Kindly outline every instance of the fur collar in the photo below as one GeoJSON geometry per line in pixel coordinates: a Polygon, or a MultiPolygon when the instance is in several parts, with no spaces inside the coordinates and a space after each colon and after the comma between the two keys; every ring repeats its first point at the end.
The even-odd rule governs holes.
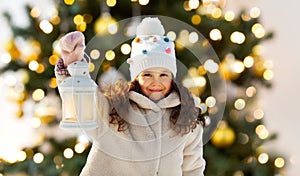
{"type": "Polygon", "coordinates": [[[166,97],[162,99],[157,102],[152,101],[152,100],[145,96],[141,94],[134,91],[130,91],[129,94],[129,98],[136,103],[141,107],[145,109],[150,109],[157,112],[158,111],[160,111],[160,109],[169,108],[174,107],[180,104],[180,99],[177,93],[176,92],[172,92],[166,97]]]}

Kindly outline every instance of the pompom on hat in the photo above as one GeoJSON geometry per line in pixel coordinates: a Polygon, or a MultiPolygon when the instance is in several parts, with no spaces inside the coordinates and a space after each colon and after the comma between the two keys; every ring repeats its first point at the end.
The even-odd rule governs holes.
{"type": "Polygon", "coordinates": [[[175,51],[174,42],[170,40],[167,36],[164,36],[165,32],[164,28],[158,18],[147,17],[143,19],[141,23],[137,26],[136,33],[136,38],[132,42],[132,48],[130,58],[127,59],[127,63],[129,63],[129,68],[130,72],[131,80],[133,80],[144,70],[155,67],[159,67],[168,69],[173,75],[175,77],[177,72],[175,51]]]}

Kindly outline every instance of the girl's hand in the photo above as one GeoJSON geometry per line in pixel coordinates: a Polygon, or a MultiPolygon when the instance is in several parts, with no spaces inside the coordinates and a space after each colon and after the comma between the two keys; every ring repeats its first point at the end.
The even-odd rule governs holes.
{"type": "Polygon", "coordinates": [[[67,66],[73,62],[77,61],[81,61],[84,57],[85,42],[85,38],[83,34],[81,32],[77,31],[73,32],[70,32],[60,39],[60,45],[62,58],[64,62],[64,65],[67,66]]]}

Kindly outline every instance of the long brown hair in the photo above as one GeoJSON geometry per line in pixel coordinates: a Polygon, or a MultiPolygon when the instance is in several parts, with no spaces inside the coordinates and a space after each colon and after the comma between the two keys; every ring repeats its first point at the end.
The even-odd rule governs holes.
{"type": "MultiPolygon", "coordinates": [[[[170,120],[171,128],[177,132],[177,133],[186,134],[195,129],[200,122],[204,123],[204,121],[200,115],[201,114],[200,109],[196,108],[195,106],[193,97],[189,91],[180,83],[173,79],[170,92],[174,91],[178,94],[180,98],[181,104],[175,107],[171,108],[171,112],[169,120],[170,120]]],[[[128,113],[129,105],[132,104],[138,105],[133,102],[129,101],[129,92],[134,91],[142,94],[141,89],[137,80],[128,83],[127,81],[120,79],[113,85],[108,88],[104,93],[108,98],[112,106],[112,110],[111,110],[109,122],[112,124],[118,125],[118,131],[125,131],[129,125],[119,114],[125,115],[128,113]]]]}

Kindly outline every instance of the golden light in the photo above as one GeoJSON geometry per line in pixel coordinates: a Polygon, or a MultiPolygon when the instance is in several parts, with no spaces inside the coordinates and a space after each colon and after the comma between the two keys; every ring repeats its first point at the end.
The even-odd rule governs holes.
{"type": "Polygon", "coordinates": [[[62,170],[60,169],[64,168],[64,164],[62,163],[60,164],[58,164],[55,166],[56,170],[62,170]]]}
{"type": "Polygon", "coordinates": [[[280,168],[284,167],[285,163],[285,162],[284,158],[280,157],[279,157],[275,159],[274,163],[275,167],[280,168]]]}
{"type": "Polygon", "coordinates": [[[219,8],[214,8],[211,15],[212,15],[213,18],[217,19],[221,17],[222,15],[222,10],[219,8]]]}
{"type": "Polygon", "coordinates": [[[43,73],[45,70],[45,66],[42,64],[38,64],[38,67],[35,71],[38,73],[43,73]]]}
{"type": "Polygon", "coordinates": [[[201,64],[198,68],[198,73],[201,75],[205,75],[207,73],[205,67],[202,65],[201,64]]]}
{"type": "Polygon", "coordinates": [[[32,93],[32,97],[34,101],[38,101],[42,100],[45,96],[45,92],[41,89],[37,89],[32,93]]]}
{"type": "Polygon", "coordinates": [[[73,22],[77,25],[79,25],[84,22],[84,19],[82,15],[78,14],[75,16],[74,15],[73,22]]]}
{"type": "Polygon", "coordinates": [[[263,38],[265,35],[265,31],[262,25],[258,23],[257,23],[253,25],[251,29],[252,33],[256,36],[255,37],[259,38],[263,38]]]}
{"type": "Polygon", "coordinates": [[[197,68],[195,67],[190,67],[188,70],[188,72],[191,77],[195,77],[199,75],[198,72],[197,68]]]}
{"type": "Polygon", "coordinates": [[[116,21],[110,14],[111,13],[106,12],[106,13],[101,14],[100,18],[97,19],[94,26],[94,32],[95,30],[96,34],[101,34],[99,35],[106,34],[108,32],[112,33],[116,32],[117,28],[118,29],[116,21]],[[114,25],[110,26],[111,24],[115,24],[114,25]]]}
{"type": "Polygon", "coordinates": [[[85,149],[85,145],[81,143],[77,143],[74,148],[75,152],[79,154],[84,152],[85,149]]]}
{"type": "Polygon", "coordinates": [[[75,25],[76,23],[76,29],[83,32],[84,31],[86,30],[87,25],[85,21],[84,16],[83,16],[79,14],[78,13],[75,17],[74,15],[73,21],[75,25]]]}
{"type": "Polygon", "coordinates": [[[246,89],[246,94],[249,98],[254,96],[256,93],[256,88],[253,86],[251,86],[246,89]]]}
{"type": "Polygon", "coordinates": [[[112,50],[108,50],[105,55],[105,58],[109,61],[113,60],[115,57],[115,52],[112,50]]]}
{"type": "Polygon", "coordinates": [[[273,79],[274,75],[274,72],[271,70],[268,69],[263,72],[263,77],[265,80],[269,80],[273,79]]]}
{"type": "Polygon", "coordinates": [[[170,31],[167,33],[167,37],[172,41],[175,41],[176,39],[176,33],[174,31],[170,31]]]}
{"type": "Polygon", "coordinates": [[[196,85],[200,87],[204,87],[206,84],[206,80],[203,76],[199,76],[199,77],[194,78],[196,85]]]}
{"type": "Polygon", "coordinates": [[[49,58],[49,63],[52,65],[56,65],[57,61],[58,63],[59,57],[56,55],[51,55],[49,58]]]}
{"type": "Polygon", "coordinates": [[[241,110],[245,108],[246,104],[245,100],[240,98],[238,99],[234,102],[234,106],[237,110],[241,110]]]}
{"type": "Polygon", "coordinates": [[[39,25],[40,29],[46,34],[50,34],[53,30],[53,26],[50,22],[46,20],[42,20],[39,25]]]}
{"type": "Polygon", "coordinates": [[[35,71],[38,69],[39,65],[39,63],[37,61],[33,60],[29,62],[28,66],[30,70],[35,71]]]}
{"type": "Polygon", "coordinates": [[[214,0],[202,0],[203,6],[208,6],[212,5],[212,1],[214,0]]]}
{"type": "Polygon", "coordinates": [[[72,149],[70,148],[66,148],[63,153],[64,157],[67,159],[71,159],[74,155],[74,153],[72,149]]]}
{"type": "Polygon", "coordinates": [[[21,56],[21,52],[17,46],[16,45],[16,41],[13,39],[10,40],[6,43],[4,47],[5,47],[6,51],[10,54],[13,59],[16,59],[20,57],[21,56]]]}
{"type": "Polygon", "coordinates": [[[220,30],[218,29],[212,29],[209,34],[210,38],[215,41],[221,40],[222,39],[222,35],[220,30]]]}
{"type": "Polygon", "coordinates": [[[234,12],[232,11],[227,11],[224,16],[224,18],[226,21],[230,21],[229,22],[234,20],[235,16],[234,12]]]}
{"type": "Polygon", "coordinates": [[[51,78],[49,82],[49,87],[52,88],[57,88],[57,82],[55,77],[53,78],[51,78]]]}
{"type": "Polygon", "coordinates": [[[264,117],[264,113],[262,109],[256,109],[254,112],[254,118],[258,120],[262,119],[264,117]]]}
{"type": "Polygon", "coordinates": [[[261,153],[258,157],[258,161],[260,164],[264,164],[268,162],[269,158],[269,155],[266,153],[261,153]]]}
{"type": "Polygon", "coordinates": [[[184,10],[187,11],[191,11],[192,10],[189,6],[189,1],[184,1],[183,6],[184,10]]]}
{"type": "Polygon", "coordinates": [[[35,117],[30,120],[31,127],[35,128],[39,128],[40,127],[42,122],[41,121],[39,118],[35,117]]]}
{"type": "Polygon", "coordinates": [[[242,73],[243,72],[245,68],[243,62],[239,61],[240,60],[235,60],[234,67],[234,71],[237,73],[242,73]]]}
{"type": "Polygon", "coordinates": [[[260,12],[261,13],[259,8],[257,7],[255,7],[251,9],[250,12],[250,17],[254,18],[258,18],[260,16],[260,12]]]}
{"type": "Polygon", "coordinates": [[[122,44],[121,48],[121,52],[125,55],[128,55],[131,51],[131,46],[129,44],[125,43],[126,44],[122,44]]]}
{"type": "Polygon", "coordinates": [[[20,162],[24,161],[26,159],[27,155],[25,151],[21,151],[17,152],[17,160],[20,162]]]}
{"type": "Polygon", "coordinates": [[[268,131],[264,125],[258,125],[255,130],[255,131],[259,138],[264,139],[265,139],[269,136],[269,132],[268,131]]]}
{"type": "Polygon", "coordinates": [[[36,153],[33,157],[33,161],[38,164],[42,163],[44,160],[44,155],[41,153],[36,153]]]}
{"type": "Polygon", "coordinates": [[[39,60],[38,59],[38,55],[34,53],[35,54],[31,54],[27,59],[27,61],[39,60]]]}
{"type": "Polygon", "coordinates": [[[201,23],[201,19],[200,15],[196,14],[192,16],[191,21],[194,25],[199,25],[201,23]]]}
{"type": "Polygon", "coordinates": [[[188,2],[188,6],[192,9],[197,9],[198,8],[200,4],[199,0],[189,0],[188,2]]]}
{"type": "Polygon", "coordinates": [[[100,51],[97,49],[93,49],[90,53],[90,57],[95,60],[97,60],[100,56],[100,51]]]}
{"type": "Polygon", "coordinates": [[[30,14],[33,18],[36,18],[40,16],[41,12],[39,8],[37,7],[35,7],[31,9],[30,14]]]}
{"type": "Polygon", "coordinates": [[[242,20],[245,21],[250,21],[251,19],[251,17],[247,14],[243,13],[241,16],[242,20]]]}
{"type": "Polygon", "coordinates": [[[0,61],[5,64],[9,64],[7,63],[11,62],[12,59],[10,54],[6,52],[7,53],[2,54],[1,56],[1,60],[0,61]]]}
{"type": "Polygon", "coordinates": [[[85,22],[81,23],[81,24],[76,26],[76,29],[82,32],[84,32],[86,30],[87,24],[85,22]]]}
{"type": "Polygon", "coordinates": [[[239,44],[242,44],[245,40],[245,36],[242,32],[236,31],[234,32],[230,35],[230,38],[231,42],[239,44]]]}
{"type": "Polygon", "coordinates": [[[254,67],[254,71],[256,72],[254,72],[257,76],[262,77],[263,77],[263,74],[266,69],[264,66],[264,62],[261,58],[257,57],[259,58],[254,58],[256,59],[254,67]]]}
{"type": "Polygon", "coordinates": [[[148,4],[149,2],[149,0],[138,0],[139,4],[144,6],[148,4]]]}
{"type": "Polygon", "coordinates": [[[64,0],[64,3],[67,5],[71,5],[76,1],[74,0],[64,0]]]}
{"type": "Polygon", "coordinates": [[[59,24],[61,20],[59,16],[55,15],[57,16],[53,16],[51,19],[51,23],[55,25],[58,25],[59,24]]]}
{"type": "Polygon", "coordinates": [[[89,64],[89,72],[93,72],[95,68],[95,64],[91,62],[89,64]]]}
{"type": "Polygon", "coordinates": [[[199,38],[197,33],[195,32],[191,32],[189,35],[189,41],[192,43],[196,43],[197,42],[199,38]]]}
{"type": "Polygon", "coordinates": [[[115,0],[106,0],[106,3],[108,7],[114,7],[116,5],[117,1],[115,0]]]}
{"type": "Polygon", "coordinates": [[[210,108],[216,105],[216,101],[215,97],[212,96],[208,97],[205,101],[205,102],[208,108],[209,106],[210,108]]]}
{"type": "Polygon", "coordinates": [[[211,59],[208,59],[206,62],[205,60],[204,67],[208,72],[212,73],[216,73],[218,71],[219,67],[219,65],[211,59]]]}
{"type": "Polygon", "coordinates": [[[249,56],[245,57],[243,62],[245,67],[247,68],[251,68],[253,66],[254,62],[254,58],[252,56],[249,56]]]}

